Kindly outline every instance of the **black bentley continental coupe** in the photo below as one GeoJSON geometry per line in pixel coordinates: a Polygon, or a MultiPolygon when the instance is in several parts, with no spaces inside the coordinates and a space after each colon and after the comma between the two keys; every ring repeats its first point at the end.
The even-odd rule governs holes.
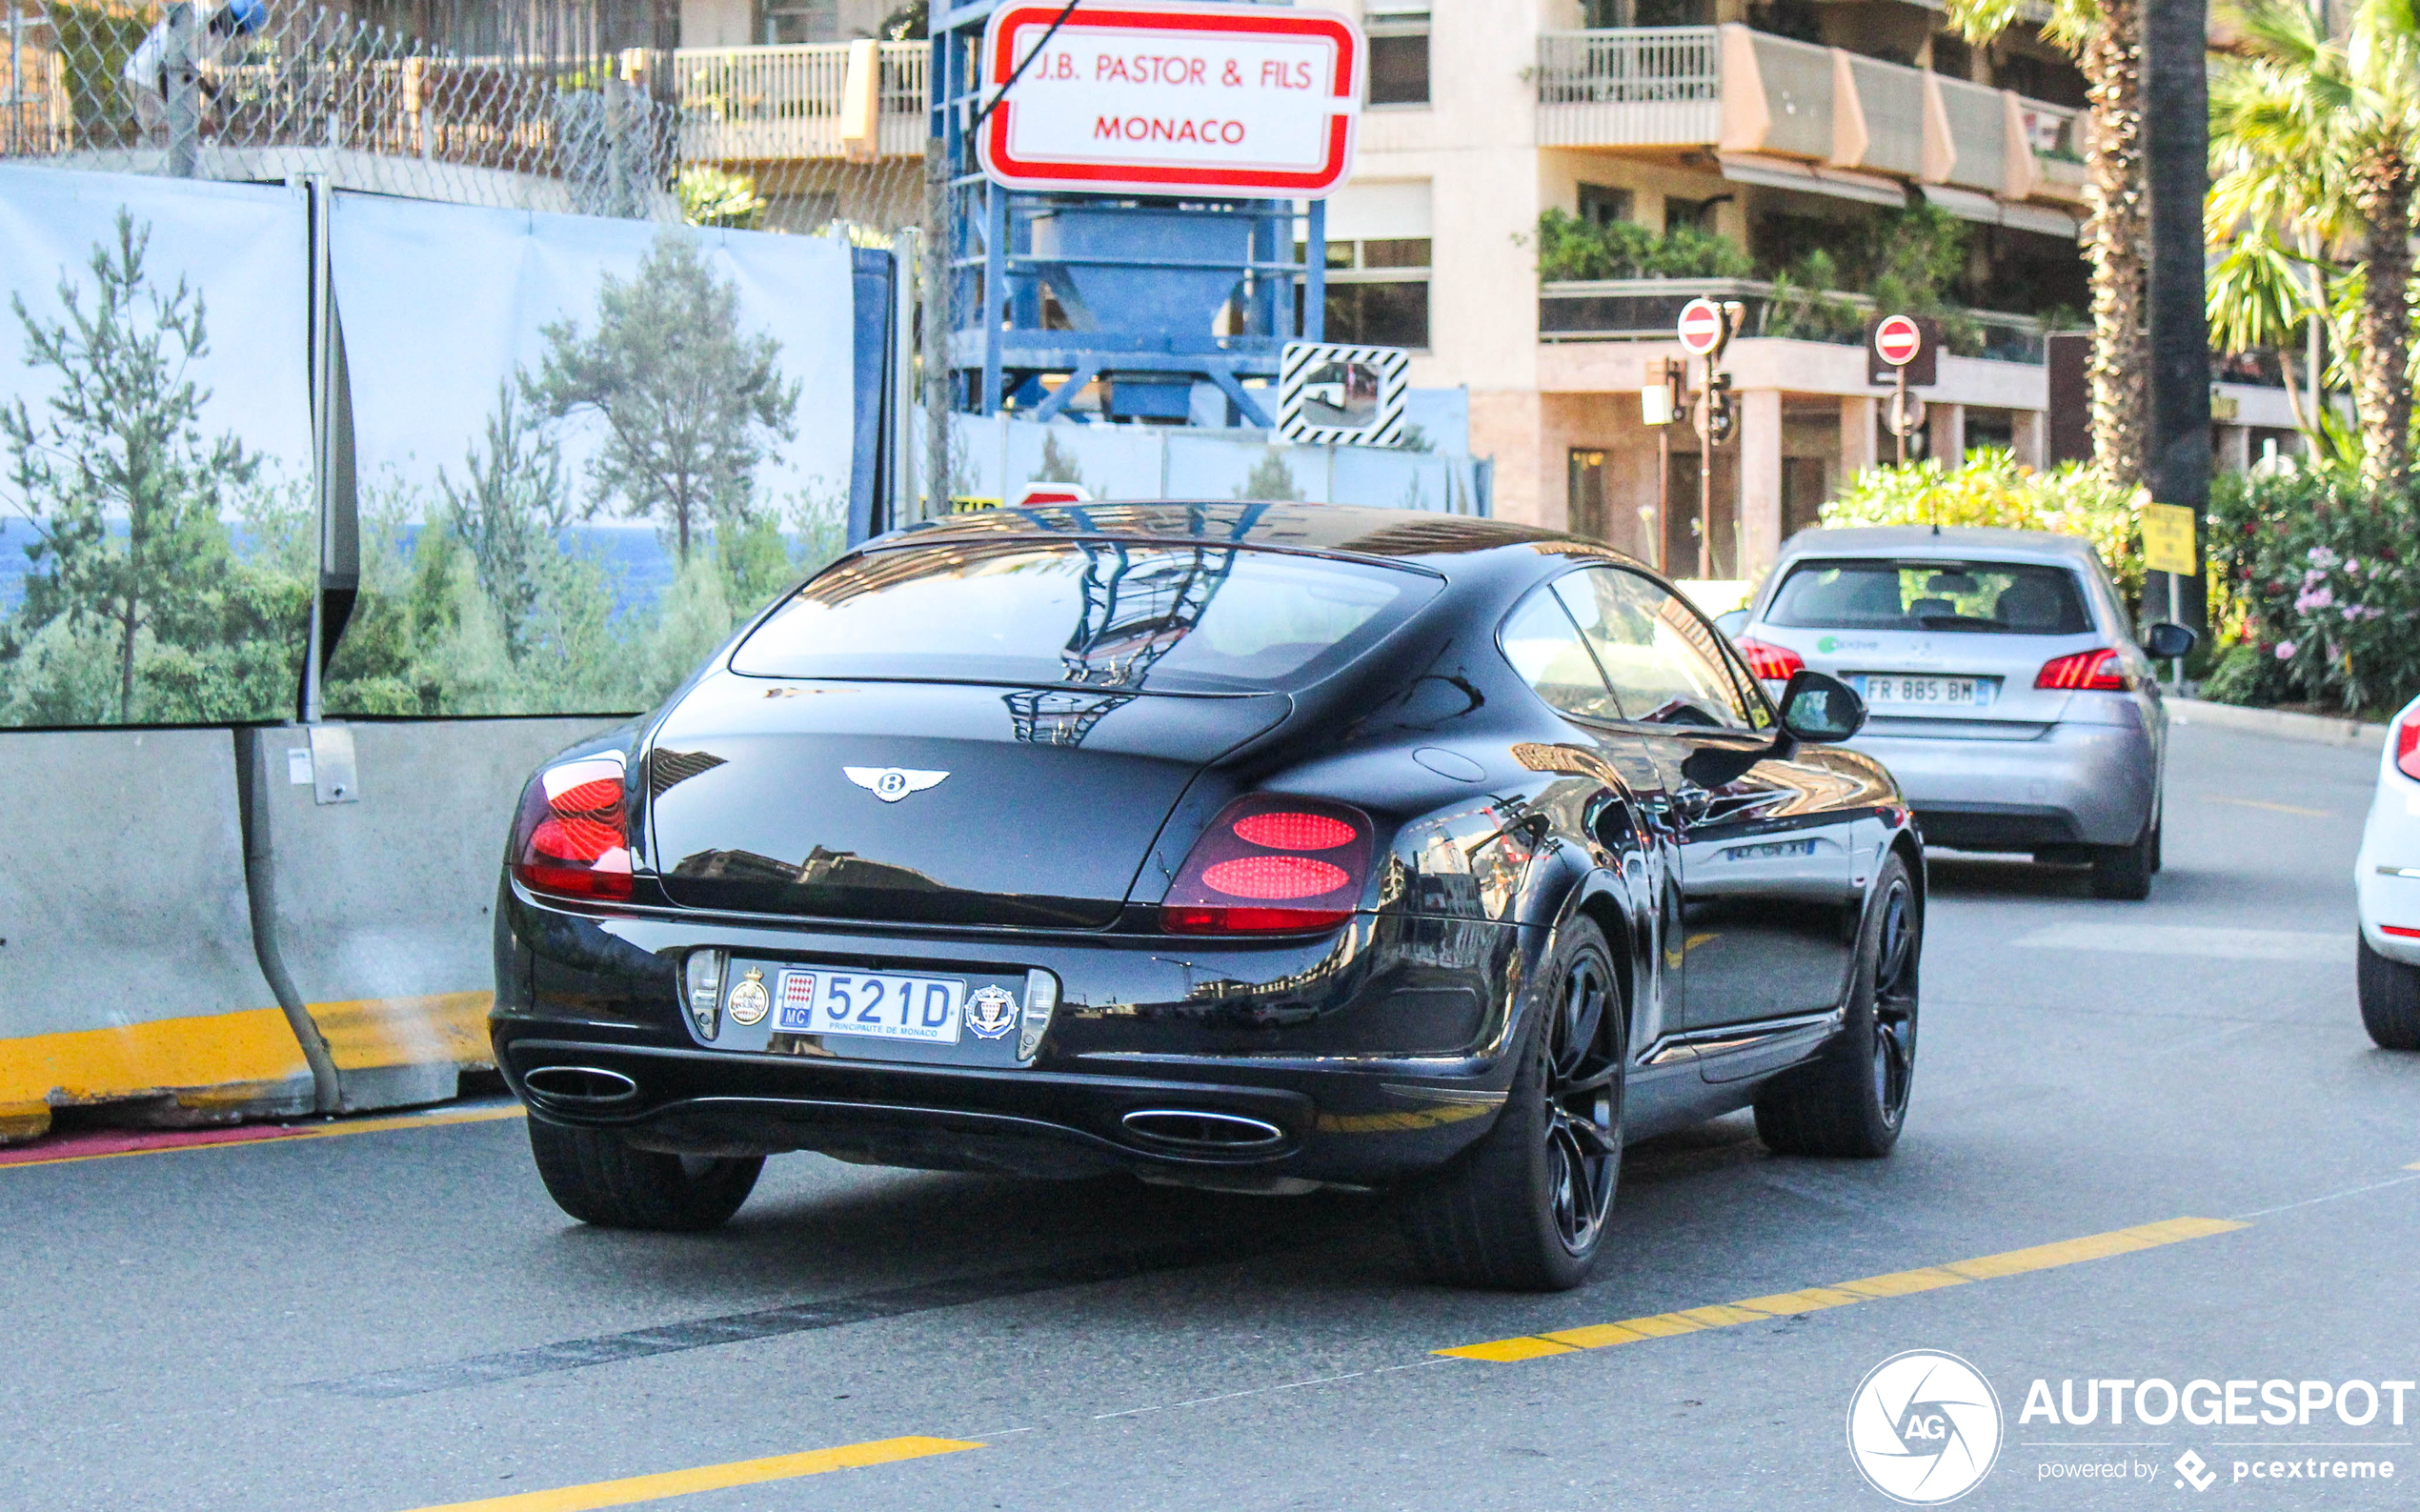
{"type": "Polygon", "coordinates": [[[869,541],[759,615],[656,712],[552,759],[528,783],[511,836],[497,925],[496,1058],[526,1105],[538,1172],[568,1214],[603,1226],[702,1230],[739,1208],[768,1154],[805,1149],[861,1162],[1045,1178],[1127,1171],[1149,1180],[1255,1194],[1390,1188],[1422,1267],[1449,1282],[1537,1290],[1578,1285],[1597,1259],[1625,1143],[1752,1105],[1763,1140],[1785,1153],[1876,1158],[1900,1135],[1915,1056],[1925,863],[1906,806],[1883,768],[1837,746],[1865,717],[1856,694],[1822,673],[1798,673],[1775,706],[1724,637],[1664,579],[1598,543],[1488,520],[1335,505],[1158,503],[1040,507],[959,515],[869,541]]]}

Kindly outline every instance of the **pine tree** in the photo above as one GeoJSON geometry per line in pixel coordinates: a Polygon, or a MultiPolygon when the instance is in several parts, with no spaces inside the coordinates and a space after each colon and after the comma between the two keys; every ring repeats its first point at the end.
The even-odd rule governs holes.
{"type": "Polygon", "coordinates": [[[479,586],[496,611],[509,657],[517,664],[523,657],[549,568],[561,552],[561,534],[570,523],[572,503],[556,441],[532,423],[509,380],[499,382],[496,407],[485,424],[484,448],[468,448],[464,461],[466,482],[458,488],[441,469],[437,480],[446,503],[444,526],[469,553],[479,586]]]}
{"type": "Polygon", "coordinates": [[[120,724],[136,719],[137,648],[146,631],[160,641],[202,643],[215,637],[216,598],[232,556],[221,512],[230,499],[254,482],[260,466],[232,433],[205,439],[200,414],[211,394],[189,374],[209,353],[203,298],[180,280],[171,292],[150,286],[143,264],[151,230],[119,210],[113,245],[96,243],[89,262],[94,295],[90,309],[65,271],[58,290],[65,319],[44,324],[14,295],[11,307],[25,333],[28,368],[55,370],[59,379],[38,418],[22,400],[0,411],[0,441],[9,452],[9,480],[38,538],[27,549],[36,566],[18,622],[34,628],[64,617],[75,629],[106,628],[114,657],[114,715],[120,724]]]}
{"type": "Polygon", "coordinates": [[[683,564],[706,523],[742,523],[754,514],[754,473],[774,439],[794,439],[800,385],[784,379],[778,366],[779,343],[768,334],[741,333],[736,284],[714,275],[690,234],[676,230],[662,234],[631,281],[603,277],[595,333],[584,338],[575,321],[544,327],[548,348],[537,378],[523,380],[523,395],[550,417],[595,412],[607,424],[607,440],[589,469],[597,509],[616,504],[631,518],[668,518],[683,564]]]}

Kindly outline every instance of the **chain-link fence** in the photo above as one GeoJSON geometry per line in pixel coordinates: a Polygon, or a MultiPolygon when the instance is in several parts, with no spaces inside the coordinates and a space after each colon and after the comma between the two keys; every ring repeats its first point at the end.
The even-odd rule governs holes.
{"type": "Polygon", "coordinates": [[[924,218],[925,74],[929,47],[924,42],[866,43],[677,50],[671,57],[666,95],[681,111],[682,184],[694,217],[791,232],[819,232],[837,223],[877,234],[921,223],[924,218]]]}
{"type": "Polygon", "coordinates": [[[318,8],[237,0],[217,4],[133,4],[121,0],[55,1],[38,8],[0,0],[0,156],[59,167],[252,182],[320,173],[344,188],[462,203],[660,219],[678,216],[679,117],[676,108],[652,97],[637,78],[645,54],[575,72],[538,71],[524,60],[434,55],[417,43],[318,8]]]}
{"type": "Polygon", "coordinates": [[[703,49],[549,56],[528,50],[460,56],[327,9],[265,0],[164,4],[109,0],[0,1],[0,157],[76,168],[254,182],[325,172],[339,186],[420,198],[814,233],[841,230],[862,242],[925,220],[926,44],[916,42],[703,49]]]}

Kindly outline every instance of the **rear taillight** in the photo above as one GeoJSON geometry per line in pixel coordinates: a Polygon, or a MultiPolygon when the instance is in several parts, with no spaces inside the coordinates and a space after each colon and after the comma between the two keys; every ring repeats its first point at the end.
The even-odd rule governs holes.
{"type": "Polygon", "coordinates": [[[515,878],[533,890],[577,897],[615,900],[631,897],[633,882],[624,790],[625,759],[616,754],[577,758],[544,770],[527,786],[514,830],[512,870],[515,878]]]}
{"type": "Polygon", "coordinates": [[[1346,920],[1361,898],[1370,850],[1370,821],[1358,809],[1276,795],[1253,795],[1230,802],[1195,844],[1160,906],[1161,928],[1173,934],[1283,933],[1329,929],[1346,920]]]}
{"type": "Polygon", "coordinates": [[[1805,659],[1794,651],[1752,638],[1741,638],[1736,642],[1737,648],[1746,659],[1754,675],[1760,679],[1785,682],[1805,667],[1805,659]]]}
{"type": "Polygon", "coordinates": [[[2420,711],[2415,711],[2404,717],[2396,727],[2396,766],[2404,775],[2420,781],[2420,711]]]}
{"type": "Polygon", "coordinates": [[[2038,675],[2034,686],[2038,689],[2065,691],[2128,691],[2131,685],[2119,652],[2111,649],[2095,649],[2077,653],[2056,658],[2045,664],[2038,675]]]}

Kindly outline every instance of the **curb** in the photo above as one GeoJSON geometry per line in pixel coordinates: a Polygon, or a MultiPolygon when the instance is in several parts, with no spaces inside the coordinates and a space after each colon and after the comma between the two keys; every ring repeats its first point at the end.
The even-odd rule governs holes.
{"type": "Polygon", "coordinates": [[[2220,704],[2202,700],[2170,697],[2165,701],[2176,722],[2335,747],[2374,751],[2383,749],[2387,726],[2292,712],[2220,704]]]}

